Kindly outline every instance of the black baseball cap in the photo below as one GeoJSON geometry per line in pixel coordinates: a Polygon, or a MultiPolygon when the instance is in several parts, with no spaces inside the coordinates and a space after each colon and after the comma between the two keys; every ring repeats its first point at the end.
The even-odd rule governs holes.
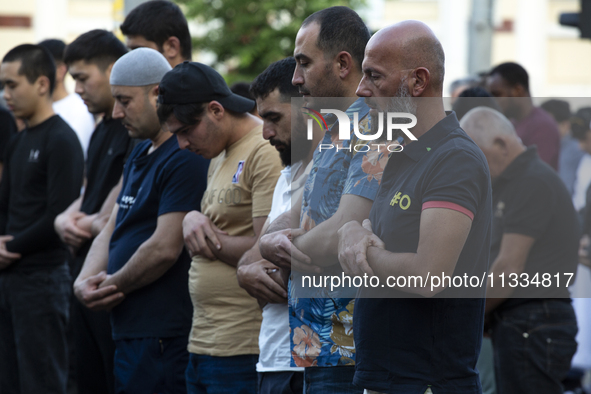
{"type": "Polygon", "coordinates": [[[159,91],[158,102],[164,104],[184,104],[203,103],[213,101],[217,101],[225,108],[238,113],[243,113],[252,111],[255,105],[254,101],[235,94],[230,90],[222,76],[212,68],[202,63],[185,61],[179,64],[170,71],[165,74],[159,85],[159,91]]]}

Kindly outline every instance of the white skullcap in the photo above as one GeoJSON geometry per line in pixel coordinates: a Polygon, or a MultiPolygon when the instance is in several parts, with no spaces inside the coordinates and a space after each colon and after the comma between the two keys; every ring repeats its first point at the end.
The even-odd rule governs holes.
{"type": "Polygon", "coordinates": [[[164,75],[172,69],[165,57],[159,52],[153,49],[147,48],[137,48],[120,57],[115,63],[111,71],[110,80],[110,85],[129,86],[145,86],[159,83],[164,75]]]}

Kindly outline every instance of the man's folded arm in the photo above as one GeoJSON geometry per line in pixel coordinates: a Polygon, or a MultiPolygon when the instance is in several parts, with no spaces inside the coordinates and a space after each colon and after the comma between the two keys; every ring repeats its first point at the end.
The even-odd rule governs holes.
{"type": "MultiPolygon", "coordinates": [[[[416,253],[394,253],[373,246],[368,248],[367,255],[368,262],[375,274],[382,278],[390,276],[419,276],[426,280],[429,275],[444,275],[451,276],[454,272],[458,260],[471,229],[472,219],[467,215],[456,210],[441,208],[428,208],[421,213],[420,224],[420,235],[416,253]]],[[[427,296],[432,296],[446,288],[438,287],[432,293],[429,285],[424,287],[411,287],[401,288],[401,290],[411,293],[427,296]]],[[[387,240],[383,240],[386,244],[386,250],[388,247],[387,240]]]]}
{"type": "Polygon", "coordinates": [[[297,238],[293,242],[295,247],[311,258],[312,263],[317,266],[326,267],[339,264],[337,253],[338,253],[338,237],[337,232],[343,225],[353,220],[361,223],[368,218],[373,202],[372,200],[359,196],[351,194],[346,194],[341,197],[339,207],[334,215],[297,238]]]}
{"type": "Polygon", "coordinates": [[[158,217],[156,229],[151,237],[144,241],[124,266],[118,271],[114,273],[100,285],[100,288],[111,285],[116,285],[118,290],[126,295],[157,280],[171,268],[177,260],[183,248],[182,221],[187,212],[169,212],[158,217]]]}

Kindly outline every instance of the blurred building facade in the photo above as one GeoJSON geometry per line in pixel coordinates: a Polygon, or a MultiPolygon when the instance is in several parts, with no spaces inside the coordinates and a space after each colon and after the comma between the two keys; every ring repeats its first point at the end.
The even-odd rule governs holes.
{"type": "MultiPolygon", "coordinates": [[[[489,57],[478,55],[481,66],[483,58],[488,65],[479,71],[484,71],[491,66],[506,61],[515,61],[522,64],[530,72],[532,95],[539,97],[559,96],[566,97],[591,97],[591,48],[591,40],[578,39],[578,29],[559,26],[558,20],[561,12],[579,12],[579,0],[367,0],[367,7],[360,12],[373,31],[401,20],[416,19],[427,23],[442,41],[446,54],[446,89],[453,80],[471,75],[470,54],[483,49],[489,57]],[[470,24],[473,19],[472,7],[475,3],[491,5],[490,25],[491,31],[489,42],[470,42],[470,38],[475,36],[470,24]]],[[[84,32],[97,27],[115,31],[129,9],[146,0],[0,0],[0,57],[17,44],[31,42],[37,42],[47,38],[60,38],[68,42],[84,32]]]]}

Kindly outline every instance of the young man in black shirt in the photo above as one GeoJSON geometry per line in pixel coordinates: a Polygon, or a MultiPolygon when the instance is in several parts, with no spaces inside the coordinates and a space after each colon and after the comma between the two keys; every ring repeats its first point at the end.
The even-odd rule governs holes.
{"type": "MultiPolygon", "coordinates": [[[[86,184],[84,193],[56,218],[54,225],[59,237],[74,251],[73,278],[78,275],[93,240],[107,223],[101,217],[108,217],[113,208],[118,191],[117,184],[122,174],[124,163],[133,146],[132,140],[120,120],[111,118],[115,100],[111,94],[109,80],[111,69],[116,60],[128,51],[118,38],[106,30],[93,30],[81,35],[65,49],[64,59],[76,84],[75,92],[81,96],[91,114],[105,114],[93,133],[89,146],[86,164],[86,184]]],[[[77,379],[79,391],[86,393],[112,393],[114,389],[113,366],[114,344],[111,337],[111,331],[108,313],[103,311],[92,311],[75,301],[73,312],[73,324],[76,341],[77,379]]]]}
{"type": "Polygon", "coordinates": [[[27,127],[10,141],[8,146],[0,193],[0,297],[0,390],[4,393],[66,393],[67,357],[65,332],[68,316],[71,281],[67,263],[67,250],[53,229],[54,218],[79,196],[82,183],[84,163],[82,148],[75,133],[52,109],[51,94],[54,86],[55,66],[50,54],[39,46],[26,44],[13,48],[3,59],[0,68],[0,80],[5,86],[4,98],[15,115],[27,122],[27,127]]]}

